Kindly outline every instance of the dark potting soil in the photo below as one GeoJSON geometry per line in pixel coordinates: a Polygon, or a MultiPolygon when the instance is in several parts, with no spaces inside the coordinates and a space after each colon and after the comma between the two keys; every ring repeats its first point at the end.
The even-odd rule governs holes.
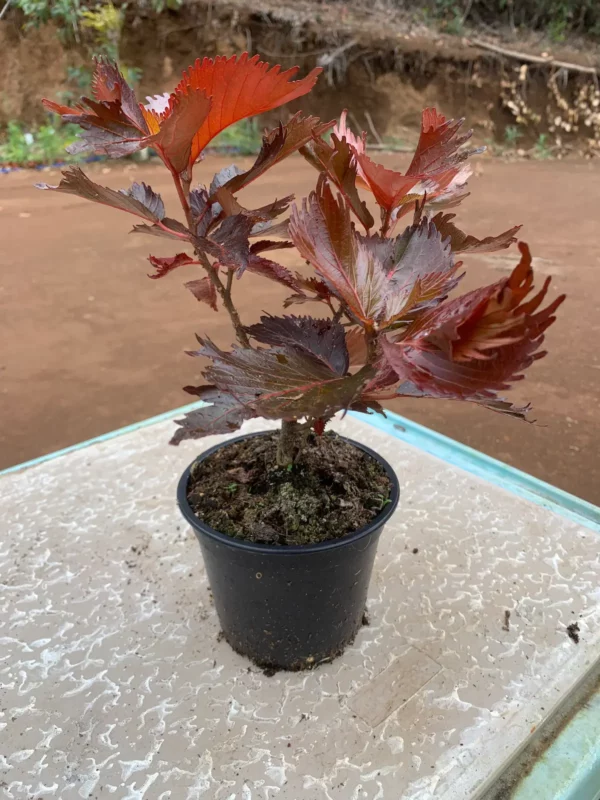
{"type": "Polygon", "coordinates": [[[289,470],[276,465],[278,430],[271,435],[249,438],[224,447],[193,467],[188,487],[188,500],[193,511],[201,520],[216,530],[234,537],[258,543],[278,545],[301,545],[339,538],[358,529],[371,521],[388,502],[391,489],[390,481],[382,466],[370,456],[332,433],[310,437],[300,460],[289,470]]]}

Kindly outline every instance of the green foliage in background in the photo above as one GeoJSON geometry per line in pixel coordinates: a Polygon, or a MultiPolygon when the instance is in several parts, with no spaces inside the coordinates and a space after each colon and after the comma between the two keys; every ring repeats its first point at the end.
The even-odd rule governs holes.
{"type": "Polygon", "coordinates": [[[419,3],[415,3],[410,0],[391,0],[394,6],[419,14],[428,21],[436,21],[445,32],[461,35],[464,31],[465,24],[498,27],[521,28],[545,32],[552,41],[561,42],[570,34],[583,34],[600,39],[600,0],[423,0],[419,3]]]}
{"type": "Polygon", "coordinates": [[[12,0],[12,6],[22,11],[25,17],[25,27],[29,29],[52,21],[56,24],[59,34],[63,39],[78,38],[78,29],[81,6],[80,0],[12,0]]]}
{"type": "Polygon", "coordinates": [[[92,9],[82,9],[80,13],[80,28],[93,32],[96,45],[103,54],[116,61],[119,59],[119,47],[124,18],[125,7],[118,8],[111,2],[107,2],[92,9]]]}
{"type": "MultiPolygon", "coordinates": [[[[84,0],[13,0],[12,5],[24,14],[23,28],[28,29],[50,22],[54,23],[62,40],[66,42],[76,42],[87,50],[90,56],[98,54],[119,62],[119,48],[127,4],[103,0],[91,3],[84,0]]],[[[51,121],[31,131],[23,130],[17,122],[13,120],[0,134],[0,161],[19,164],[32,162],[48,164],[58,161],[72,160],[63,149],[74,139],[74,127],[51,121]]],[[[59,99],[67,105],[76,102],[81,96],[90,94],[92,71],[90,67],[68,67],[66,86],[59,99]]],[[[141,70],[121,63],[121,68],[127,81],[134,86],[141,80],[141,70]]],[[[158,12],[174,4],[180,4],[182,0],[149,0],[149,7],[158,12]]]]}
{"type": "Polygon", "coordinates": [[[5,134],[4,141],[0,146],[0,164],[25,165],[32,163],[45,164],[68,161],[73,162],[79,159],[65,153],[65,148],[74,141],[80,129],[75,125],[56,123],[50,123],[28,130],[14,120],[8,123],[5,134]]]}
{"type": "Polygon", "coordinates": [[[259,127],[255,118],[243,120],[229,127],[216,137],[211,144],[211,148],[223,151],[230,151],[242,155],[251,155],[255,154],[259,151],[262,144],[262,128],[259,127]]]}

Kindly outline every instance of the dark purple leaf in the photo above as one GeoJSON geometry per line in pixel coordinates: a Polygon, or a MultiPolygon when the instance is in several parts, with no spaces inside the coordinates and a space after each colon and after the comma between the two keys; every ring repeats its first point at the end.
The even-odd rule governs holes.
{"type": "Polygon", "coordinates": [[[277,347],[266,350],[236,348],[231,352],[223,352],[208,339],[200,342],[203,346],[195,355],[207,356],[213,362],[203,374],[222,391],[232,394],[243,404],[252,407],[257,415],[272,418],[328,417],[339,410],[350,406],[362,387],[372,374],[372,370],[365,368],[355,375],[342,377],[314,355],[290,348],[277,347]]]}
{"type": "Polygon", "coordinates": [[[295,291],[300,291],[300,287],[297,281],[289,270],[281,264],[252,253],[250,253],[246,269],[250,272],[261,275],[281,284],[295,291]]]}
{"type": "Polygon", "coordinates": [[[302,353],[312,356],[342,377],[347,373],[349,365],[349,355],[346,347],[344,327],[330,319],[317,319],[309,317],[283,316],[285,317],[263,316],[260,323],[250,326],[246,330],[249,335],[261,343],[276,347],[292,348],[302,353]]]}
{"type": "Polygon", "coordinates": [[[246,186],[276,164],[311,141],[314,136],[319,136],[333,126],[333,122],[321,123],[318,117],[302,117],[299,112],[284,125],[282,124],[264,136],[261,149],[254,163],[250,169],[244,172],[239,172],[220,184],[226,186],[233,194],[246,186]]]}
{"type": "Polygon", "coordinates": [[[198,439],[210,435],[229,433],[238,429],[246,419],[252,418],[255,414],[250,408],[239,403],[232,395],[220,391],[214,386],[207,385],[198,387],[189,386],[184,388],[187,392],[196,396],[209,405],[189,412],[182,418],[174,421],[180,428],[171,439],[171,444],[176,445],[187,439],[198,439]]]}
{"type": "Polygon", "coordinates": [[[114,190],[95,183],[78,167],[70,167],[62,172],[63,177],[58,186],[51,186],[42,183],[37,184],[37,188],[72,194],[88,200],[131,213],[153,222],[158,222],[164,219],[165,211],[164,204],[161,197],[145,184],[133,183],[129,190],[114,190]]]}
{"type": "Polygon", "coordinates": [[[164,217],[161,221],[160,225],[156,224],[152,225],[138,224],[132,228],[131,233],[141,233],[166,238],[175,239],[181,242],[184,238],[191,241],[191,236],[189,231],[183,224],[176,220],[164,217]]]}
{"type": "Polygon", "coordinates": [[[236,177],[244,174],[244,170],[233,164],[229,165],[229,166],[222,168],[219,172],[215,174],[211,182],[208,194],[212,197],[216,195],[217,190],[225,185],[236,177]]]}

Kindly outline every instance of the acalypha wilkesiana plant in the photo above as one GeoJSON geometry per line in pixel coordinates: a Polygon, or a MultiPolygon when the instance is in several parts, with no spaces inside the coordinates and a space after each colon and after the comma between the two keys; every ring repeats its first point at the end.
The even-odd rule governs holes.
{"type": "Polygon", "coordinates": [[[207,404],[181,418],[172,442],[235,430],[249,417],[282,419],[278,461],[287,466],[301,455],[304,431],[320,433],[336,412],[348,409],[380,413],[386,400],[406,396],[465,400],[523,419],[529,407],[516,407],[499,395],[542,355],[543,336],[564,296],[542,307],[551,279],[534,295],[531,257],[527,245],[519,242],[520,260],[510,275],[488,286],[448,299],[461,279],[462,256],[509,248],[520,226],[481,240],[460,230],[447,210],[462,203],[471,171],[466,159],[477,151],[464,148],[472,132],[461,132],[462,120],[448,120],[433,108],[424,109],[416,151],[405,173],[387,169],[367,156],[366,134],[358,137],[347,127],[345,112],[336,124],[298,113],[266,134],[255,163],[244,171],[232,165],[216,174],[209,186],[192,186],[194,168],[212,138],[237,121],[272,110],[311,91],[321,70],[295,81],[297,68],[282,71],[244,53],[239,57],[196,60],[172,92],[140,103],[114,63],[96,60],[91,97],[71,108],[45,99],[45,107],[83,128],[71,150],[120,157],[151,146],[171,173],[183,214],[182,220],[167,215],[162,198],[143,182],[118,191],[96,184],[78,167],[67,168],[59,185],[40,188],[69,193],[134,214],[143,220],[133,231],[172,239],[178,252],[169,258],[148,256],[157,279],[180,267],[195,265],[203,275],[184,284],[197,299],[216,311],[221,305],[230,316],[238,343],[229,351],[220,350],[208,336],[198,337],[200,348],[191,354],[209,357],[205,385],[184,387],[207,404]],[[291,194],[257,209],[247,209],[238,198],[240,191],[297,150],[318,170],[316,189],[297,206],[291,194]],[[290,293],[284,307],[321,304],[323,316],[263,316],[258,324],[244,326],[234,304],[234,288],[247,270],[284,285],[290,293]],[[315,272],[311,277],[293,272],[270,258],[275,250],[294,247],[315,272]],[[359,192],[369,192],[380,210],[377,222],[359,192]]]}

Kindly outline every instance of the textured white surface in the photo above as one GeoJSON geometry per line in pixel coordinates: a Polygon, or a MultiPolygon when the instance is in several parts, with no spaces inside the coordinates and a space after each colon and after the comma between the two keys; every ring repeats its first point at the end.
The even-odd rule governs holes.
{"type": "Polygon", "coordinates": [[[348,419],[335,427],[379,450],[395,467],[401,480],[401,505],[381,538],[369,600],[371,623],[342,657],[309,673],[265,676],[217,639],[218,629],[196,540],[179,516],[174,497],[177,478],[199,450],[216,442],[217,437],[171,449],[166,443],[172,423],[158,424],[0,479],[0,549],[0,798],[115,798],[131,800],[463,800],[505,760],[600,653],[600,577],[598,535],[414,449],[362,423],[348,419]],[[566,625],[579,621],[582,642],[576,646],[566,635],[566,625]],[[510,610],[510,631],[503,630],[505,610],[510,610]]]}

